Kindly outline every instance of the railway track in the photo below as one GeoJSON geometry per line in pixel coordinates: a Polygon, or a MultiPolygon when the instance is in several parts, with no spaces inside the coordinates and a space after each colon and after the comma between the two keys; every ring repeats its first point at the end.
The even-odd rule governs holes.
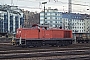
{"type": "Polygon", "coordinates": [[[0,45],[0,60],[21,60],[19,59],[24,60],[90,60],[90,44],[79,44],[67,46],[61,47],[43,47],[31,48],[27,48],[15,47],[10,45],[6,45],[5,47],[5,43],[4,45],[0,45]]]}

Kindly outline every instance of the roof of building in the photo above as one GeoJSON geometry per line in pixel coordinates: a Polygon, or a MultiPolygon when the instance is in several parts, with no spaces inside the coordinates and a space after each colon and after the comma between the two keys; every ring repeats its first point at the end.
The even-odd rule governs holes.
{"type": "Polygon", "coordinates": [[[86,19],[90,19],[90,15],[86,14],[73,13],[62,13],[62,18],[75,19],[83,20],[86,19]]]}

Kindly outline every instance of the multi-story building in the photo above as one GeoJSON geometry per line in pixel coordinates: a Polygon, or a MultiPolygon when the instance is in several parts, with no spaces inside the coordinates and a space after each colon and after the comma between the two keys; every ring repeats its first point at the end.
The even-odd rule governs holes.
{"type": "Polygon", "coordinates": [[[43,12],[44,11],[40,12],[40,24],[47,24],[50,25],[48,26],[52,28],[53,27],[62,27],[62,13],[57,11],[59,10],[58,9],[54,9],[48,8],[50,9],[45,10],[45,13],[43,12]],[[44,15],[44,13],[45,14],[45,18],[44,15]],[[45,20],[44,21],[44,19],[45,19],[45,20]]]}
{"type": "Polygon", "coordinates": [[[40,16],[40,14],[35,12],[31,12],[27,10],[25,12],[23,9],[24,17],[24,26],[25,28],[29,28],[32,27],[33,24],[39,24],[40,16]]]}
{"type": "Polygon", "coordinates": [[[2,5],[0,5],[0,33],[15,33],[18,27],[19,28],[24,25],[22,24],[24,23],[22,10],[20,9],[16,6],[2,5]]]}
{"type": "Polygon", "coordinates": [[[74,32],[72,33],[89,33],[90,29],[89,31],[90,26],[89,28],[90,20],[90,15],[86,14],[82,14],[70,13],[63,13],[62,18],[62,19],[64,22],[64,28],[66,29],[70,29],[74,32]]]}
{"type": "Polygon", "coordinates": [[[73,32],[74,33],[80,32],[79,33],[81,32],[84,33],[84,21],[83,17],[82,19],[83,15],[74,13],[62,13],[63,18],[62,16],[63,19],[62,19],[64,22],[64,28],[67,29],[71,29],[73,32]]]}
{"type": "Polygon", "coordinates": [[[85,15],[84,24],[85,24],[84,29],[85,32],[90,34],[90,15],[85,15]]]}
{"type": "Polygon", "coordinates": [[[63,12],[58,12],[58,10],[57,9],[47,9],[47,10],[45,10],[45,15],[44,15],[44,12],[43,11],[40,13],[40,24],[44,24],[45,23],[50,25],[50,27],[62,27],[63,29],[71,29],[73,31],[73,33],[87,33],[88,30],[88,34],[90,32],[90,26],[89,25],[90,24],[90,16],[86,14],[79,14],[79,13],[76,14],[76,13],[63,13],[63,12]],[[44,18],[46,19],[44,20],[44,18]],[[45,17],[44,16],[45,16],[45,17]],[[87,22],[88,22],[88,23],[87,22]],[[87,26],[88,25],[88,26],[87,26]]]}

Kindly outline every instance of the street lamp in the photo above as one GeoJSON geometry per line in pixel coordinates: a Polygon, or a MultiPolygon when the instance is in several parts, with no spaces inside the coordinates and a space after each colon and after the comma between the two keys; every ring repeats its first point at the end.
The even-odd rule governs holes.
{"type": "Polygon", "coordinates": [[[42,2],[43,5],[44,3],[44,26],[45,24],[45,4],[48,2],[42,2]]]}

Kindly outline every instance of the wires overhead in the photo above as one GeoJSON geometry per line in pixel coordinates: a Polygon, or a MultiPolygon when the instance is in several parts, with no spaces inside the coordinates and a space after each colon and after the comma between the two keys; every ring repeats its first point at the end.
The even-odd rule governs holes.
{"type": "Polygon", "coordinates": [[[41,9],[43,8],[34,7],[24,6],[20,6],[20,8],[25,8],[36,9],[41,9]]]}
{"type": "Polygon", "coordinates": [[[74,8],[77,9],[78,12],[79,8],[82,8],[82,10],[85,10],[83,8],[86,8],[88,11],[90,6],[89,5],[88,2],[85,1],[80,1],[80,0],[71,0],[71,3],[69,4],[69,2],[70,0],[18,0],[18,1],[24,1],[23,3],[25,2],[26,4],[24,4],[24,6],[21,6],[25,8],[29,8],[29,9],[41,9],[41,8],[43,9],[42,6],[43,6],[42,3],[44,1],[44,2],[47,2],[46,8],[48,6],[49,7],[57,8],[63,10],[63,11],[68,11],[69,8],[68,8],[70,5],[71,4],[71,12],[72,12],[72,10],[74,11],[74,8]],[[29,2],[31,3],[29,4],[29,2]],[[31,6],[29,7],[29,6],[31,6]],[[73,9],[72,9],[73,8],[73,9]]]}
{"type": "MultiPolygon", "coordinates": [[[[54,2],[58,2],[58,0],[53,0],[54,2]]],[[[52,0],[49,0],[50,3],[52,0]]]]}

